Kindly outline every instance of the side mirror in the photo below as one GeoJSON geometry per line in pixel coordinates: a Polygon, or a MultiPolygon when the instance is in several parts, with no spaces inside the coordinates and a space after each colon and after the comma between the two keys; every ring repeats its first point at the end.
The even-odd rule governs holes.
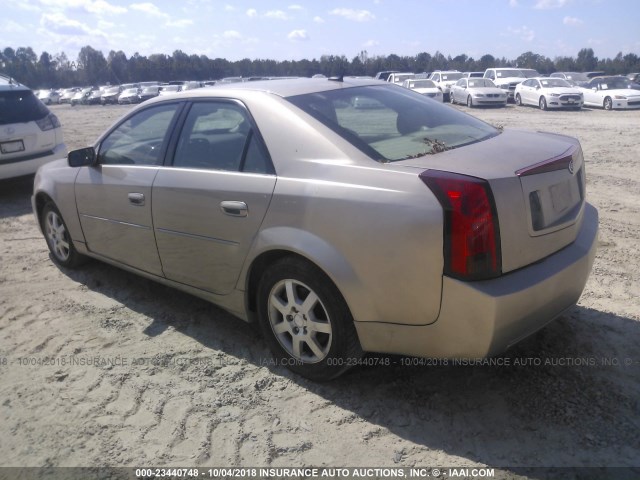
{"type": "Polygon", "coordinates": [[[92,146],[80,149],[71,151],[68,155],[68,164],[70,167],[74,167],[91,166],[97,164],[97,159],[95,150],[92,146]]]}

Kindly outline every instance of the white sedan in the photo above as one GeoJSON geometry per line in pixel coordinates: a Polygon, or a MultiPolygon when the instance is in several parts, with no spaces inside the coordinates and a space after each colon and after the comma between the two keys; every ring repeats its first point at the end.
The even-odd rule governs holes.
{"type": "Polygon", "coordinates": [[[408,79],[403,82],[402,86],[409,89],[440,102],[443,102],[443,95],[442,91],[438,88],[434,82],[428,79],[408,79]]]}
{"type": "Polygon", "coordinates": [[[610,76],[608,77],[598,77],[594,78],[580,90],[584,93],[584,103],[588,106],[602,107],[606,110],[619,109],[633,109],[640,108],[640,90],[632,89],[630,80],[628,78],[619,76],[610,76]]]}
{"type": "Polygon", "coordinates": [[[451,87],[450,94],[450,100],[452,104],[457,103],[465,104],[471,108],[477,106],[493,106],[504,107],[507,103],[507,93],[495,85],[492,80],[485,78],[461,78],[451,87]]]}
{"type": "Polygon", "coordinates": [[[555,108],[565,108],[580,109],[583,105],[584,101],[584,97],[580,88],[571,86],[566,80],[558,78],[538,77],[526,80],[516,86],[515,93],[515,100],[517,105],[531,105],[538,106],[541,110],[545,110],[555,108]]]}

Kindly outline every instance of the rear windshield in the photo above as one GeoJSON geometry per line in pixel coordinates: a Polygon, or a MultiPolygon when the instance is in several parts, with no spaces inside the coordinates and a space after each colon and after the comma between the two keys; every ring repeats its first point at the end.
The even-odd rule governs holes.
{"type": "Polygon", "coordinates": [[[381,162],[392,162],[437,153],[484,140],[500,133],[495,128],[471,116],[410,90],[392,85],[382,85],[348,88],[288,97],[289,101],[324,124],[372,158],[381,162]]]}
{"type": "Polygon", "coordinates": [[[0,125],[29,122],[42,119],[49,114],[48,108],[34,95],[32,91],[0,91],[0,125]]]}

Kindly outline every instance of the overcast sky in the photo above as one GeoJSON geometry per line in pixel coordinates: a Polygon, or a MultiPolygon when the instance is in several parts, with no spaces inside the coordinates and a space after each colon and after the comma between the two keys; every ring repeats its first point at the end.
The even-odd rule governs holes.
{"type": "Polygon", "coordinates": [[[424,52],[455,56],[463,53],[477,59],[485,54],[512,59],[529,50],[553,58],[557,56],[576,56],[580,48],[591,47],[597,57],[613,57],[619,52],[640,54],[640,0],[295,0],[286,1],[274,0],[158,0],[133,2],[122,0],[2,0],[0,20],[0,47],[32,47],[38,55],[44,51],[54,54],[64,51],[70,60],[75,60],[81,47],[89,45],[107,55],[110,50],[123,50],[128,58],[136,52],[146,56],[155,53],[170,54],[179,49],[186,53],[237,60],[244,58],[285,60],[316,59],[325,54],[344,55],[350,59],[366,49],[369,56],[394,54],[411,56],[424,52]]]}

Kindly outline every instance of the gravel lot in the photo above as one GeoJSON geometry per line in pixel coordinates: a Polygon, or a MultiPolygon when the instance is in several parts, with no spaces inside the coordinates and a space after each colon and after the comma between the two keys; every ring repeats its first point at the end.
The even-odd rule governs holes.
{"type": "MultiPolygon", "coordinates": [[[[76,271],[62,271],[51,262],[46,245],[35,224],[30,205],[32,178],[0,182],[0,466],[356,466],[494,466],[507,478],[545,478],[548,473],[527,467],[638,467],[629,479],[640,475],[640,111],[545,112],[510,105],[502,110],[472,110],[473,114],[495,125],[570,134],[581,140],[587,167],[589,201],[599,207],[601,223],[599,249],[593,271],[580,303],[566,315],[506,353],[503,366],[402,366],[399,358],[391,356],[393,367],[360,367],[334,382],[314,384],[269,363],[270,354],[255,329],[203,301],[95,261],[76,271]]],[[[130,107],[73,107],[67,105],[51,107],[61,120],[70,150],[87,145],[130,107]]]]}

